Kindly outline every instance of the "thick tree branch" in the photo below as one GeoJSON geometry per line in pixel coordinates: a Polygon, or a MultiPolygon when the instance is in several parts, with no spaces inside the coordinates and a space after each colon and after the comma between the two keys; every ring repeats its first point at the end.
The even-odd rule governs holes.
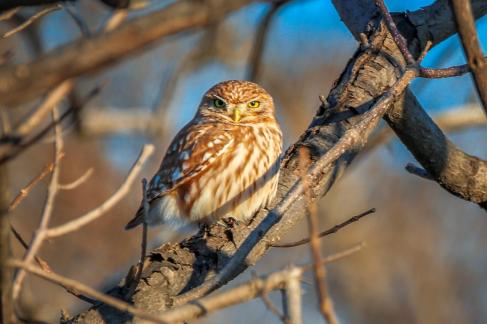
{"type": "MultiPolygon", "coordinates": [[[[393,109],[386,113],[385,118],[389,125],[430,175],[445,189],[451,193],[461,198],[478,204],[485,209],[487,204],[487,162],[465,153],[451,142],[431,119],[421,106],[410,90],[395,104],[393,109]]],[[[447,0],[439,0],[432,5],[407,15],[406,19],[400,15],[395,15],[397,24],[408,41],[409,49],[415,56],[419,55],[420,49],[428,40],[436,44],[456,31],[451,10],[447,0]],[[425,25],[431,27],[428,32],[424,29],[425,25]],[[437,23],[444,20],[444,24],[437,23]]],[[[487,12],[487,2],[479,0],[473,0],[472,6],[476,19],[487,12]]],[[[360,27],[346,11],[340,11],[341,18],[350,30],[356,32],[360,27]]]]}
{"type": "Polygon", "coordinates": [[[403,98],[395,104],[393,109],[386,116],[386,121],[422,166],[444,189],[461,198],[479,204],[482,208],[487,209],[487,162],[465,153],[449,140],[424,110],[413,94],[408,90],[403,98]]]}
{"type": "Polygon", "coordinates": [[[37,97],[65,80],[90,73],[112,65],[167,36],[205,26],[226,15],[256,0],[234,0],[230,1],[214,0],[203,1],[197,0],[181,0],[169,5],[161,10],[135,19],[110,32],[97,35],[90,38],[84,38],[55,50],[31,63],[1,68],[0,73],[0,104],[11,106],[37,97]]]}

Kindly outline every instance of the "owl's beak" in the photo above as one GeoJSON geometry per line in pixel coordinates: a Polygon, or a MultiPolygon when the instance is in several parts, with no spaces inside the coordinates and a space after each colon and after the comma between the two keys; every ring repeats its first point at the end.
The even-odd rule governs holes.
{"type": "Polygon", "coordinates": [[[241,112],[239,108],[235,108],[233,111],[233,113],[232,117],[235,122],[239,122],[239,121],[241,118],[241,112]]]}

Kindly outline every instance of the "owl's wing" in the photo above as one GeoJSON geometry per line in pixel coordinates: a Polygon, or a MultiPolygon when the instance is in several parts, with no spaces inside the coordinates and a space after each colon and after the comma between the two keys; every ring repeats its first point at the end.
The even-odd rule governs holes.
{"type": "Polygon", "coordinates": [[[175,189],[182,184],[188,182],[205,170],[223,154],[231,149],[234,143],[234,139],[228,126],[220,124],[189,124],[178,133],[172,142],[162,162],[159,170],[152,179],[149,188],[148,197],[149,201],[175,189]]]}
{"type": "MultiPolygon", "coordinates": [[[[154,176],[149,184],[147,201],[150,203],[163,195],[168,193],[197,176],[206,169],[213,163],[217,161],[218,157],[231,150],[235,142],[230,129],[226,125],[218,124],[204,124],[190,123],[181,130],[173,140],[162,162],[159,170],[154,176]]],[[[130,229],[135,227],[142,223],[144,217],[143,208],[142,202],[134,218],[126,225],[125,229],[130,229]]]]}

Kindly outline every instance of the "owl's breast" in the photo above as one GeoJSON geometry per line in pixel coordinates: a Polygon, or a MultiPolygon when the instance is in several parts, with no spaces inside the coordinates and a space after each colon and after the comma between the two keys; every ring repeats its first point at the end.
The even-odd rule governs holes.
{"type": "Polygon", "coordinates": [[[233,145],[217,159],[203,172],[197,178],[181,187],[178,192],[180,204],[186,215],[191,221],[204,222],[212,222],[223,217],[232,217],[239,220],[245,220],[251,217],[255,212],[274,197],[277,186],[279,163],[279,159],[281,152],[281,139],[279,131],[256,127],[240,132],[233,145]]]}

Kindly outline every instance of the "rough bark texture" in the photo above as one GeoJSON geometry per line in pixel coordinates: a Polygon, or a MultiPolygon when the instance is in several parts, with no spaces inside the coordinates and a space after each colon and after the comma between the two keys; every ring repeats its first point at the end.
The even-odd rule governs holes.
{"type": "Polygon", "coordinates": [[[482,160],[477,157],[466,154],[450,141],[424,110],[412,93],[408,91],[394,106],[386,115],[386,121],[414,156],[433,178],[437,182],[446,190],[458,197],[479,204],[482,208],[487,209],[487,162],[482,160]]]}
{"type": "MultiPolygon", "coordinates": [[[[357,36],[368,25],[371,45],[361,47],[350,61],[327,98],[328,104],[319,109],[310,126],[297,143],[290,147],[282,164],[278,195],[277,199],[281,199],[298,178],[298,149],[303,146],[309,148],[312,160],[316,160],[335,144],[344,133],[348,129],[361,118],[356,113],[367,110],[384,91],[394,83],[404,66],[404,62],[395,45],[382,25],[377,25],[377,17],[369,16],[366,24],[364,19],[356,20],[362,29],[352,29],[357,36]]],[[[190,294],[193,289],[202,285],[223,268],[249,233],[255,229],[268,213],[262,209],[249,226],[238,224],[231,228],[215,225],[178,244],[166,244],[153,251],[145,260],[143,278],[131,300],[135,306],[140,307],[152,312],[159,312],[179,303],[178,296],[183,293],[190,294]]],[[[455,32],[451,20],[445,13],[444,1],[440,1],[422,11],[409,14],[407,18],[403,17],[402,26],[412,45],[419,47],[426,38],[438,41],[455,32]],[[411,21],[422,21],[417,30],[411,21]],[[425,25],[432,26],[428,33],[424,30],[425,25]],[[428,35],[425,39],[418,38],[417,35],[428,35]]],[[[267,249],[270,243],[276,242],[304,216],[305,207],[303,199],[298,199],[279,222],[265,235],[248,256],[234,276],[259,260],[267,249]]],[[[324,195],[351,162],[358,152],[358,147],[344,153],[333,166],[325,170],[312,190],[313,199],[324,195]]],[[[69,322],[82,323],[118,323],[131,319],[130,315],[119,312],[105,305],[98,305],[75,317],[69,322]]],[[[365,11],[358,11],[368,7],[365,13],[374,14],[371,1],[335,1],[348,10],[350,17],[357,17],[365,11]]],[[[123,283],[109,291],[111,295],[123,298],[126,289],[123,283]]],[[[407,114],[399,112],[400,118],[410,118],[407,114]]],[[[399,134],[403,131],[398,127],[399,134]]]]}
{"type": "MultiPolygon", "coordinates": [[[[450,141],[424,110],[410,90],[406,91],[404,95],[385,116],[386,121],[400,139],[432,177],[437,182],[445,189],[454,195],[466,200],[479,204],[482,208],[487,209],[487,162],[465,153],[450,141]]],[[[447,0],[440,0],[422,10],[406,15],[397,14],[395,19],[402,33],[408,40],[410,51],[417,56],[428,40],[436,44],[442,41],[454,33],[456,29],[453,13],[447,0]]],[[[335,1],[344,22],[354,35],[362,27],[346,11],[351,2],[345,1],[335,1]]],[[[476,19],[487,13],[487,1],[473,0],[472,7],[476,19]]]]}

